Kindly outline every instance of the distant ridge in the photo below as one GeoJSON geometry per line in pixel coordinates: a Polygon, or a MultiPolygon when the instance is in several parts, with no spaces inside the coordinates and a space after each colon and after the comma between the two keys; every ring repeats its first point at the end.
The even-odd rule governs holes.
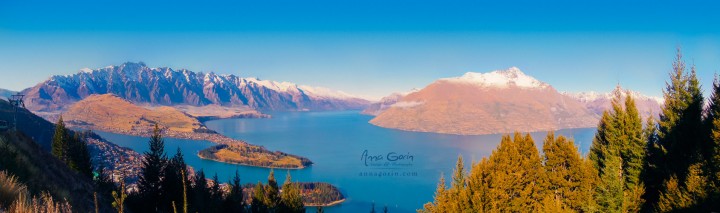
{"type": "MultiPolygon", "coordinates": [[[[599,115],[603,114],[603,111],[611,109],[611,103],[613,96],[612,92],[601,93],[597,92],[590,92],[570,93],[562,92],[566,95],[581,102],[590,110],[599,115]]],[[[659,118],[659,114],[661,112],[664,101],[662,98],[647,96],[635,91],[626,90],[622,90],[622,96],[625,97],[627,92],[629,92],[633,98],[640,114],[644,118],[650,117],[659,118]]]]}
{"type": "Polygon", "coordinates": [[[5,89],[0,88],[0,98],[4,99],[8,98],[12,95],[16,94],[17,92],[5,89]]]}
{"type": "Polygon", "coordinates": [[[225,106],[247,106],[260,110],[305,111],[361,109],[370,103],[367,100],[338,91],[325,88],[305,86],[287,82],[279,82],[263,80],[256,78],[243,78],[233,75],[220,75],[212,73],[193,72],[185,69],[175,70],[166,67],[160,68],[151,68],[142,63],[127,62],[117,66],[109,66],[98,69],[92,69],[84,68],[74,75],[53,76],[31,88],[25,89],[22,93],[26,94],[26,103],[29,110],[47,112],[60,110],[93,94],[113,94],[136,103],[146,103],[156,105],[182,105],[201,106],[213,104],[225,106]]]}

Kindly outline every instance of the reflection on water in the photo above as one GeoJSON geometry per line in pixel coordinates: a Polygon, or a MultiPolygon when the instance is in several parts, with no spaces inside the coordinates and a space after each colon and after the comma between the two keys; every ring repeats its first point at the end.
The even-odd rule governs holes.
{"type": "MultiPolygon", "coordinates": [[[[278,150],[307,157],[316,164],[308,168],[300,170],[290,170],[293,180],[306,182],[315,181],[329,182],[339,187],[348,198],[343,204],[325,209],[329,212],[368,212],[373,202],[379,212],[386,204],[391,212],[413,212],[432,199],[440,174],[451,174],[458,155],[462,155],[468,164],[489,155],[499,142],[502,135],[465,136],[411,132],[380,128],[367,123],[373,117],[360,114],[354,111],[342,112],[295,112],[273,113],[272,119],[231,119],[211,121],[206,123],[209,128],[227,136],[267,147],[271,150],[278,150]],[[408,155],[413,156],[412,160],[392,161],[387,157],[389,153],[408,155]],[[381,157],[371,166],[366,166],[367,157],[362,157],[365,150],[369,155],[381,157]]],[[[217,174],[221,180],[229,180],[238,169],[243,183],[265,181],[270,169],[234,165],[200,159],[196,155],[199,150],[214,145],[210,142],[176,139],[166,139],[166,149],[172,156],[177,148],[181,149],[189,165],[203,170],[210,175],[217,174]]],[[[147,138],[100,132],[99,134],[120,145],[128,147],[140,152],[147,150],[147,138]]],[[[586,154],[590,146],[595,128],[561,130],[556,133],[574,138],[581,151],[586,154]]],[[[531,133],[536,143],[540,147],[546,133],[531,133]]],[[[285,180],[286,170],[276,171],[278,180],[285,180]]]]}

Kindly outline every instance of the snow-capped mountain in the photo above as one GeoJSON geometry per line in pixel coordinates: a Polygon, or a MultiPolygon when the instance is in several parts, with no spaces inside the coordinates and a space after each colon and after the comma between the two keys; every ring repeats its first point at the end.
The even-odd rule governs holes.
{"type": "Polygon", "coordinates": [[[586,108],[584,104],[557,91],[550,85],[525,74],[515,67],[504,70],[498,70],[486,73],[479,73],[469,72],[460,77],[440,79],[420,90],[401,97],[369,122],[382,127],[413,131],[447,133],[454,134],[491,134],[498,133],[546,131],[570,128],[593,127],[597,124],[598,116],[586,108]]]}
{"type": "Polygon", "coordinates": [[[90,69],[86,68],[75,74],[62,76],[53,76],[41,83],[22,92],[26,95],[26,102],[28,109],[35,111],[49,111],[60,110],[69,105],[93,94],[113,94],[133,102],[160,105],[185,105],[200,106],[212,104],[227,106],[249,106],[256,109],[265,110],[288,110],[292,111],[360,109],[368,105],[369,101],[338,91],[325,88],[305,86],[287,82],[279,82],[263,80],[256,78],[243,78],[233,75],[220,75],[212,73],[193,72],[185,69],[175,70],[166,67],[160,68],[151,68],[142,63],[132,63],[128,62],[118,66],[110,66],[99,69],[90,69]]]}
{"type": "MultiPolygon", "coordinates": [[[[590,110],[599,115],[603,114],[603,111],[611,109],[611,102],[613,98],[613,93],[609,92],[603,93],[591,91],[592,92],[585,92],[573,93],[563,92],[563,94],[581,102],[590,110]]],[[[650,116],[657,118],[659,113],[661,113],[661,108],[664,102],[663,98],[647,96],[636,91],[626,90],[622,90],[622,97],[625,97],[627,92],[630,92],[631,97],[634,99],[639,112],[644,119],[650,116]]]]}
{"type": "Polygon", "coordinates": [[[500,88],[517,87],[524,88],[543,89],[551,86],[534,78],[526,75],[517,67],[512,67],[506,70],[497,70],[486,73],[467,72],[462,77],[446,78],[440,79],[441,81],[445,81],[453,83],[461,83],[485,87],[495,87],[500,88]]]}
{"type": "Polygon", "coordinates": [[[383,98],[377,102],[371,104],[361,112],[363,114],[376,116],[394,105],[401,99],[407,95],[411,93],[413,93],[419,91],[419,89],[415,88],[411,90],[406,92],[399,92],[393,93],[383,98]]]}

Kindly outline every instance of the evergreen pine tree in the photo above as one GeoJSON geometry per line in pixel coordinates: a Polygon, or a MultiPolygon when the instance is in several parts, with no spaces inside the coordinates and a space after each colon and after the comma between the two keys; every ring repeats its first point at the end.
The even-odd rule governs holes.
{"type": "Polygon", "coordinates": [[[706,188],[709,198],[708,202],[711,206],[713,211],[720,211],[720,81],[716,74],[713,84],[712,94],[710,98],[710,102],[706,114],[705,120],[704,120],[707,138],[703,148],[703,157],[705,160],[705,168],[702,168],[710,181],[706,188]]]}
{"type": "Polygon", "coordinates": [[[240,180],[239,174],[236,169],[235,175],[229,183],[229,188],[230,186],[229,192],[227,196],[224,201],[224,209],[228,212],[233,212],[240,213],[244,212],[245,208],[245,202],[243,196],[243,189],[240,180]]]}
{"type": "Polygon", "coordinates": [[[191,204],[192,212],[204,211],[208,211],[211,207],[212,199],[212,194],[204,172],[203,170],[198,171],[193,178],[192,193],[192,200],[193,200],[191,204]]]}
{"type": "Polygon", "coordinates": [[[496,150],[490,155],[488,166],[490,173],[488,177],[488,185],[492,186],[488,189],[488,196],[490,208],[494,211],[509,212],[525,212],[538,211],[542,205],[540,201],[545,197],[543,194],[544,178],[540,157],[532,139],[529,134],[524,137],[520,133],[515,133],[514,139],[510,139],[509,135],[503,136],[500,144],[496,150]]]}
{"type": "Polygon", "coordinates": [[[280,202],[279,189],[277,182],[274,176],[274,171],[272,168],[268,177],[268,183],[265,187],[265,191],[264,189],[265,195],[263,201],[264,201],[264,205],[271,211],[275,211],[275,210],[280,202]]]}
{"type": "Polygon", "coordinates": [[[663,185],[664,190],[660,195],[656,211],[659,212],[710,212],[707,208],[704,203],[707,196],[707,192],[706,188],[709,183],[706,176],[704,176],[700,164],[693,164],[688,170],[687,177],[683,185],[676,176],[671,176],[663,185]]]}
{"type": "Polygon", "coordinates": [[[102,196],[103,197],[110,197],[112,193],[112,192],[117,190],[115,185],[112,179],[106,174],[105,175],[105,170],[103,166],[99,166],[99,167],[97,171],[97,175],[94,180],[96,187],[98,191],[102,196]]]}
{"type": "Polygon", "coordinates": [[[624,212],[622,208],[624,199],[623,194],[624,185],[623,182],[622,159],[616,155],[610,155],[605,159],[604,166],[600,172],[600,181],[597,190],[597,200],[600,212],[607,212],[611,213],[618,212],[624,212]]]}
{"type": "Polygon", "coordinates": [[[160,206],[160,201],[162,197],[162,188],[161,188],[163,177],[163,173],[167,163],[167,158],[164,149],[164,141],[160,133],[160,130],[156,123],[152,136],[149,141],[149,151],[145,152],[142,162],[141,174],[138,181],[139,201],[143,204],[135,207],[141,208],[135,211],[147,211],[156,212],[161,210],[161,209],[170,207],[171,206],[163,207],[160,206]]]}
{"type": "Polygon", "coordinates": [[[456,167],[453,172],[452,180],[450,188],[447,193],[449,197],[453,202],[448,205],[449,211],[456,212],[472,212],[471,199],[469,192],[466,188],[466,176],[464,166],[464,162],[462,156],[459,156],[456,163],[456,167]]]}
{"type": "Polygon", "coordinates": [[[632,189],[641,184],[641,172],[642,172],[645,159],[645,151],[647,140],[643,137],[644,135],[642,120],[635,103],[634,99],[628,91],[625,98],[624,128],[624,136],[627,137],[626,144],[622,144],[621,151],[621,157],[623,160],[623,168],[625,189],[632,189]]]}
{"type": "Polygon", "coordinates": [[[81,174],[87,177],[92,177],[92,165],[91,158],[88,147],[87,142],[87,133],[80,133],[76,132],[72,140],[70,140],[70,149],[69,151],[71,159],[71,167],[77,171],[81,174]]]}
{"type": "Polygon", "coordinates": [[[422,212],[431,213],[442,212],[448,212],[447,204],[448,202],[446,190],[445,180],[443,176],[445,175],[441,174],[439,179],[434,198],[434,201],[432,202],[427,203],[423,205],[423,209],[419,211],[422,212]]]}
{"type": "Polygon", "coordinates": [[[253,191],[253,195],[251,203],[251,212],[254,213],[262,213],[269,212],[268,207],[263,203],[267,203],[264,201],[265,197],[265,187],[259,180],[258,182],[255,186],[253,191]]]}
{"type": "Polygon", "coordinates": [[[208,209],[212,212],[225,212],[225,210],[221,208],[223,207],[222,203],[223,199],[223,193],[220,187],[220,183],[216,172],[213,177],[213,179],[212,183],[210,187],[211,197],[210,209],[208,209]]]}
{"type": "Polygon", "coordinates": [[[305,212],[305,208],[302,199],[298,185],[292,182],[291,176],[289,171],[286,176],[286,180],[282,187],[281,200],[281,204],[278,212],[301,213],[305,212]]]}
{"type": "Polygon", "coordinates": [[[653,150],[651,159],[657,162],[650,162],[654,167],[652,173],[657,178],[648,179],[645,197],[649,204],[644,207],[648,209],[657,202],[662,191],[662,184],[673,176],[677,178],[679,183],[683,183],[687,177],[689,166],[702,161],[702,154],[703,142],[708,140],[701,134],[707,131],[703,130],[702,114],[703,100],[694,65],[688,74],[680,49],[678,49],[676,59],[673,65],[673,70],[670,74],[670,79],[664,92],[664,104],[658,125],[658,131],[657,150],[653,150]]]}
{"type": "Polygon", "coordinates": [[[589,156],[602,179],[605,178],[598,188],[600,207],[606,211],[624,211],[637,212],[644,201],[641,196],[644,192],[644,184],[642,180],[643,170],[646,166],[647,133],[643,128],[642,120],[638,111],[631,93],[627,92],[623,94],[623,89],[619,86],[614,90],[613,95],[611,111],[605,111],[599,124],[598,129],[592,144],[589,156]],[[609,183],[610,180],[616,181],[617,174],[605,174],[605,172],[616,172],[616,168],[606,168],[612,159],[613,163],[620,162],[620,183],[609,183]],[[615,193],[614,188],[618,184],[622,184],[622,191],[618,194],[607,194],[610,192],[615,193]]]}
{"type": "Polygon", "coordinates": [[[557,210],[571,210],[577,212],[587,211],[593,208],[594,204],[593,191],[595,184],[595,174],[589,171],[592,169],[580,155],[578,149],[574,144],[572,140],[567,140],[564,136],[555,137],[554,133],[550,132],[545,139],[543,147],[544,159],[544,169],[548,179],[548,184],[546,190],[548,190],[548,194],[542,206],[555,208],[557,210]]]}
{"type": "Polygon", "coordinates": [[[186,170],[186,164],[184,160],[184,157],[179,148],[178,147],[176,154],[170,159],[169,159],[166,167],[163,171],[163,179],[161,187],[163,196],[162,196],[160,205],[165,211],[169,211],[169,208],[174,201],[177,204],[181,204],[183,200],[183,183],[187,183],[187,180],[182,180],[188,178],[183,176],[182,171],[186,170]]]}
{"type": "Polygon", "coordinates": [[[55,157],[59,159],[63,162],[67,163],[69,159],[68,154],[69,146],[68,142],[69,138],[69,133],[65,126],[62,116],[60,116],[56,125],[55,126],[55,130],[51,146],[51,152],[55,157]]]}
{"type": "Polygon", "coordinates": [[[488,158],[482,158],[481,161],[473,164],[470,174],[468,176],[468,180],[467,189],[471,202],[472,212],[491,212],[490,203],[488,196],[489,186],[487,181],[489,177],[488,162],[488,158]]]}

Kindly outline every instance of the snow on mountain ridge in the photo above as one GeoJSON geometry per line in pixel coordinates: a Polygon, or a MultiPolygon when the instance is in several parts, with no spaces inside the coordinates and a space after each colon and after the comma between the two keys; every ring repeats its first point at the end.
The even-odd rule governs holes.
{"type": "MultiPolygon", "coordinates": [[[[211,85],[205,85],[205,88],[214,84],[222,84],[228,80],[235,78],[241,82],[252,83],[274,91],[286,93],[303,93],[311,97],[318,99],[328,98],[339,99],[364,99],[344,92],[322,87],[315,87],[304,85],[300,85],[290,82],[282,82],[267,80],[262,80],[256,77],[243,78],[228,74],[216,74],[213,72],[205,73],[199,72],[197,76],[202,78],[203,82],[211,85]]],[[[112,65],[99,69],[82,68],[79,73],[70,75],[58,76],[52,76],[49,81],[55,81],[62,85],[74,80],[79,80],[73,78],[85,78],[85,75],[94,75],[96,71],[106,70],[114,74],[119,74],[121,79],[128,79],[132,81],[138,81],[138,78],[142,77],[143,72],[158,72],[162,73],[164,77],[169,79],[176,74],[180,74],[184,78],[186,82],[190,82],[192,71],[185,69],[174,70],[166,67],[159,67],[151,68],[142,63],[127,62],[120,65],[112,65]]]]}
{"type": "Polygon", "coordinates": [[[511,67],[505,70],[497,70],[486,73],[468,72],[463,75],[464,76],[449,78],[443,78],[439,80],[457,83],[471,84],[484,87],[492,87],[505,88],[513,86],[524,88],[534,88],[543,89],[549,87],[549,85],[523,73],[518,67],[511,67]]]}
{"type": "MultiPolygon", "coordinates": [[[[592,102],[602,98],[605,99],[612,99],[613,95],[612,92],[601,93],[594,91],[587,92],[579,92],[575,93],[569,92],[560,92],[563,94],[573,98],[579,101],[587,103],[588,102],[592,102]]],[[[656,102],[660,105],[664,104],[664,99],[661,97],[648,96],[636,91],[628,90],[623,90],[623,93],[629,91],[634,99],[645,100],[652,100],[656,102]]]]}

